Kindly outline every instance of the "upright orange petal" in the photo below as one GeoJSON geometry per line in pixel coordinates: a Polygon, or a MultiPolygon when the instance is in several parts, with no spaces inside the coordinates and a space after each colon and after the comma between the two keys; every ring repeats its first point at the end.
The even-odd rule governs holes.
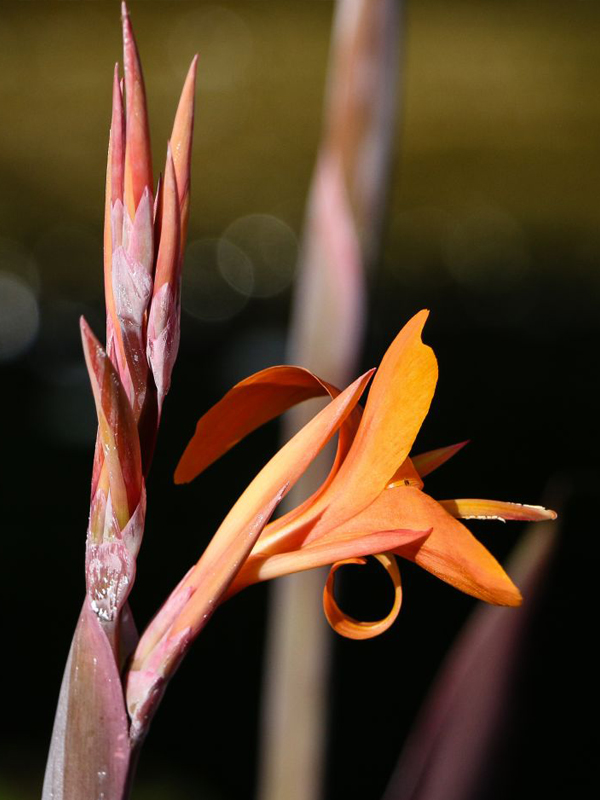
{"type": "Polygon", "coordinates": [[[429,312],[421,311],[406,324],[387,351],[375,376],[356,437],[346,459],[341,466],[327,493],[328,499],[335,495],[335,501],[323,514],[323,524],[344,520],[366,507],[383,491],[399,467],[406,459],[428,411],[434,392],[437,379],[437,363],[432,350],[421,341],[421,333],[429,312]]]}

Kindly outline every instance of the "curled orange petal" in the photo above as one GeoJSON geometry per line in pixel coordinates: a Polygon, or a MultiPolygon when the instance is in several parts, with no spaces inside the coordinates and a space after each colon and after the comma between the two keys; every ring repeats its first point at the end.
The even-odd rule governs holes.
{"type": "Polygon", "coordinates": [[[455,499],[438,501],[445,510],[455,518],[472,519],[490,519],[504,521],[508,520],[527,521],[533,521],[552,520],[556,519],[556,513],[541,506],[491,500],[477,499],[455,499]]]}
{"type": "Polygon", "coordinates": [[[422,478],[426,476],[441,466],[463,448],[468,442],[468,440],[456,444],[429,451],[412,457],[412,461],[415,468],[422,478]]]}
{"type": "Polygon", "coordinates": [[[351,639],[360,640],[372,638],[384,632],[393,624],[399,613],[402,601],[402,591],[400,575],[396,560],[393,554],[387,553],[382,553],[374,556],[384,567],[394,586],[394,602],[391,610],[382,620],[367,622],[359,621],[345,614],[339,607],[334,598],[334,591],[335,573],[342,566],[349,564],[355,564],[364,565],[367,561],[363,558],[351,558],[340,561],[332,566],[323,593],[323,604],[325,616],[333,629],[341,635],[351,639]]]}

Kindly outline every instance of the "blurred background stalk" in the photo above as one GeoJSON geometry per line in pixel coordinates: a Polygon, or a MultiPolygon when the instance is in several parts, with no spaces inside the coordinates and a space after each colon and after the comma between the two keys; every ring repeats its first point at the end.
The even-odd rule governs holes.
{"type": "MultiPolygon", "coordinates": [[[[388,192],[397,100],[397,81],[401,26],[401,3],[396,0],[337,0],[333,26],[323,132],[309,195],[299,258],[286,361],[303,366],[341,388],[355,376],[361,354],[366,314],[367,276],[378,255],[388,192]]],[[[260,769],[258,795],[261,800],[316,800],[322,793],[327,746],[328,690],[331,656],[331,635],[322,613],[322,591],[327,573],[314,569],[276,582],[271,588],[264,671],[260,769]]],[[[325,478],[332,460],[327,452],[289,495],[288,509],[315,491],[325,478]]],[[[315,405],[305,404],[288,415],[285,426],[286,440],[309,420],[315,405]]]]}
{"type": "Polygon", "coordinates": [[[523,593],[525,603],[515,610],[479,604],[463,627],[439,672],[405,745],[383,800],[494,800],[503,796],[517,796],[510,789],[510,773],[514,770],[515,752],[514,742],[522,733],[512,732],[517,720],[525,720],[532,693],[523,692],[532,671],[532,665],[538,655],[535,644],[540,642],[539,631],[543,626],[543,615],[548,613],[548,599],[551,593],[564,505],[561,500],[566,488],[561,486],[559,492],[550,493],[559,509],[559,521],[536,526],[530,525],[511,555],[507,569],[523,593]]]}

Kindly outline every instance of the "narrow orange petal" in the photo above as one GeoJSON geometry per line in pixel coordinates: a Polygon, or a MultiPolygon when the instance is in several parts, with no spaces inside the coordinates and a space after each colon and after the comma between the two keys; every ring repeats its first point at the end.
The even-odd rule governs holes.
{"type": "Polygon", "coordinates": [[[288,552],[265,555],[251,555],[236,578],[227,596],[231,596],[247,586],[255,583],[306,570],[328,565],[343,560],[371,555],[398,548],[409,543],[421,542],[429,535],[430,531],[390,530],[343,538],[331,537],[320,540],[312,545],[288,552]]]}
{"type": "Polygon", "coordinates": [[[304,368],[289,366],[276,366],[258,372],[237,384],[198,421],[194,435],[188,444],[175,471],[175,482],[179,484],[189,482],[251,432],[295,405],[310,398],[329,395],[334,398],[340,392],[304,368]]]}
{"type": "Polygon", "coordinates": [[[139,55],[126,3],[122,2],[122,9],[126,110],[126,136],[124,186],[125,204],[132,220],[146,187],[152,193],[153,187],[151,150],[145,88],[139,55]]]}
{"type": "Polygon", "coordinates": [[[328,499],[335,495],[335,500],[323,514],[323,522],[342,521],[368,506],[382,491],[406,459],[429,408],[434,392],[437,379],[437,363],[432,350],[421,342],[421,333],[428,315],[428,311],[421,311],[404,326],[386,353],[377,372],[372,385],[358,431],[347,457],[341,466],[327,493],[328,499]]]}
{"type": "Polygon", "coordinates": [[[191,164],[191,154],[193,133],[196,75],[198,56],[195,56],[191,64],[183,87],[174,122],[171,138],[171,145],[176,178],[178,188],[181,223],[181,248],[183,249],[186,237],[189,212],[191,164]]]}
{"type": "Polygon", "coordinates": [[[530,505],[492,500],[474,499],[455,499],[438,501],[441,506],[453,517],[467,519],[494,519],[503,521],[510,520],[533,521],[552,520],[556,519],[556,513],[541,506],[530,505]]]}
{"type": "Polygon", "coordinates": [[[366,564],[365,559],[359,558],[346,559],[333,565],[330,571],[323,594],[323,602],[324,612],[329,623],[335,631],[345,637],[357,640],[369,639],[379,635],[384,632],[393,624],[399,613],[402,601],[402,591],[400,575],[394,554],[383,553],[374,556],[384,567],[394,586],[394,602],[392,608],[385,618],[377,621],[365,622],[359,621],[342,612],[334,599],[334,584],[336,571],[342,566],[349,564],[366,564]]]}
{"type": "Polygon", "coordinates": [[[359,378],[320,412],[273,457],[251,483],[230,511],[186,581],[186,585],[193,588],[195,593],[175,622],[169,635],[174,637],[189,627],[192,636],[202,627],[248,556],[263,527],[253,523],[262,515],[264,525],[268,519],[264,510],[272,506],[274,497],[282,498],[341,425],[358,401],[373,373],[369,372],[359,378]]]}
{"type": "Polygon", "coordinates": [[[442,465],[469,443],[469,439],[457,444],[429,451],[412,457],[413,465],[421,477],[425,477],[442,465]]]}

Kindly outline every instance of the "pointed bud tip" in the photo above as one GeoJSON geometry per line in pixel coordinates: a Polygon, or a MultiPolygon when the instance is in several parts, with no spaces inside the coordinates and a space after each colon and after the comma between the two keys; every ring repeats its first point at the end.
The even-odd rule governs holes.
{"type": "Polygon", "coordinates": [[[83,315],[80,318],[80,328],[84,349],[89,349],[92,345],[102,349],[102,347],[99,341],[93,332],[89,324],[83,315]]]}

